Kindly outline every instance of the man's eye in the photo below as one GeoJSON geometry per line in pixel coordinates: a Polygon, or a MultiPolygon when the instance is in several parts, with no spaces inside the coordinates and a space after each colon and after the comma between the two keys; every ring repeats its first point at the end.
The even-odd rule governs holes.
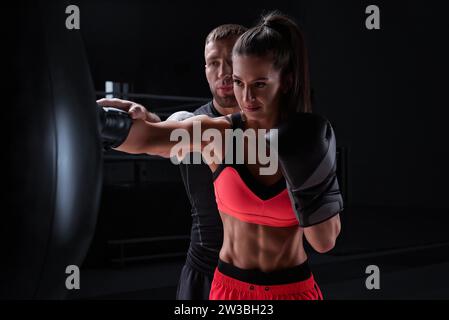
{"type": "Polygon", "coordinates": [[[219,66],[219,62],[217,61],[213,61],[209,63],[209,66],[215,67],[219,66]]]}
{"type": "Polygon", "coordinates": [[[235,85],[240,86],[242,86],[242,82],[240,80],[234,79],[233,81],[235,85]]]}
{"type": "Polygon", "coordinates": [[[256,88],[262,88],[266,86],[266,83],[262,82],[256,82],[255,85],[256,88]]]}

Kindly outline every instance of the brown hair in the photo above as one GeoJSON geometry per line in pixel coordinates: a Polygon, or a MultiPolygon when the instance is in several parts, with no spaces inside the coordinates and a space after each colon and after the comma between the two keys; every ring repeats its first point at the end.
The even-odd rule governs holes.
{"type": "Polygon", "coordinates": [[[312,112],[309,73],[307,51],[303,34],[297,24],[289,17],[277,11],[275,11],[263,16],[258,24],[244,33],[237,41],[233,49],[233,55],[254,55],[259,57],[263,57],[267,56],[271,58],[276,69],[280,70],[283,77],[291,75],[291,86],[283,101],[285,105],[281,110],[281,117],[283,118],[289,114],[296,112],[312,112]]]}
{"type": "Polygon", "coordinates": [[[248,30],[247,28],[241,25],[235,24],[225,24],[217,27],[210,32],[206,38],[205,42],[206,46],[209,42],[214,41],[231,38],[232,37],[238,37],[244,33],[248,30]]]}

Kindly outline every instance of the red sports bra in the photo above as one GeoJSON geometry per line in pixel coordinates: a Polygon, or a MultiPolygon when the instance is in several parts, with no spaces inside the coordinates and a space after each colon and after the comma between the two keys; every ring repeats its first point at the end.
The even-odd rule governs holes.
{"type": "MultiPolygon", "coordinates": [[[[272,186],[264,186],[253,177],[248,168],[244,165],[229,165],[222,163],[213,174],[215,195],[218,208],[222,213],[227,214],[245,222],[275,227],[286,227],[298,225],[298,220],[293,210],[285,182],[283,178],[272,186]]],[[[237,120],[233,119],[233,123],[237,120]]]]}

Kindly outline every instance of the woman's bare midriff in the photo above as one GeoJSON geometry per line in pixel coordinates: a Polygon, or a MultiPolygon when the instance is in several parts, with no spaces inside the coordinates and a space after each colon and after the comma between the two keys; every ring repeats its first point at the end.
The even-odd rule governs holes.
{"type": "Polygon", "coordinates": [[[224,213],[220,212],[223,223],[224,231],[224,238],[222,247],[219,256],[222,261],[229,263],[241,269],[258,269],[264,272],[268,272],[293,267],[299,265],[307,260],[307,256],[303,247],[303,229],[298,226],[286,227],[271,227],[244,222],[224,213]]]}

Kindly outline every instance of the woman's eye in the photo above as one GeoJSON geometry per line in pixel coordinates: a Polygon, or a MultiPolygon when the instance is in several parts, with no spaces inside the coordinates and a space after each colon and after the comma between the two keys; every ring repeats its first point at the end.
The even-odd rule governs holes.
{"type": "Polygon", "coordinates": [[[256,88],[262,88],[266,86],[266,83],[262,82],[256,82],[255,85],[256,88]]]}

